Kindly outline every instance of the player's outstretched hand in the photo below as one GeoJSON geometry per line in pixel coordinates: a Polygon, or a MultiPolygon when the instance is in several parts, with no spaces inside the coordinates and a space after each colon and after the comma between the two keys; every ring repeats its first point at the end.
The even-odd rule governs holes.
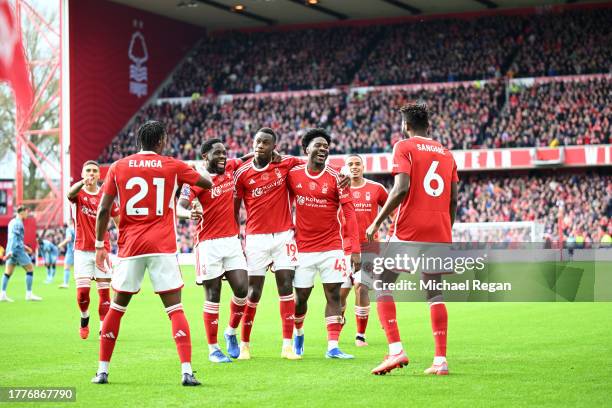
{"type": "Polygon", "coordinates": [[[351,255],[351,261],[353,273],[354,273],[358,272],[361,268],[361,254],[359,253],[354,253],[352,254],[351,255]]]}
{"type": "Polygon", "coordinates": [[[368,242],[374,242],[375,240],[375,235],[376,235],[378,231],[380,226],[375,223],[372,223],[366,230],[366,236],[368,240],[368,242]]]}
{"type": "Polygon", "coordinates": [[[86,186],[90,186],[94,184],[94,180],[93,176],[90,176],[83,179],[83,184],[86,186]]]}
{"type": "Polygon", "coordinates": [[[106,248],[96,248],[95,253],[95,258],[96,266],[99,270],[104,271],[112,271],[112,266],[109,255],[106,248]]]}

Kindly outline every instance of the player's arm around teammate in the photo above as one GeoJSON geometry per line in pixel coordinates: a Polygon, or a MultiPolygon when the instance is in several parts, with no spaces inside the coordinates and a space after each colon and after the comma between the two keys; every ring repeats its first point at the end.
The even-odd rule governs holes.
{"type": "Polygon", "coordinates": [[[234,217],[233,201],[234,181],[234,171],[242,164],[243,160],[251,158],[251,154],[240,159],[228,160],[226,149],[220,139],[208,139],[201,147],[202,158],[207,171],[212,175],[213,185],[211,191],[195,187],[183,186],[178,204],[183,216],[187,215],[197,223],[197,235],[194,240],[194,250],[196,262],[196,283],[204,286],[205,298],[203,310],[203,317],[209,349],[209,361],[217,363],[228,363],[232,361],[221,350],[217,342],[219,311],[223,276],[226,278],[233,292],[233,296],[230,305],[230,319],[224,334],[227,352],[231,358],[238,358],[240,354],[236,331],[246,307],[248,287],[247,265],[238,235],[239,227],[234,217]]]}

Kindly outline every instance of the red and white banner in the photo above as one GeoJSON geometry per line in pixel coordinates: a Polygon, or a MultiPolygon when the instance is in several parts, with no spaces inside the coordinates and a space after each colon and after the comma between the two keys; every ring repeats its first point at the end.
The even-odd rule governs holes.
{"type": "Polygon", "coordinates": [[[102,0],[69,0],[70,87],[70,135],[71,177],[77,178],[83,162],[90,159],[96,160],[105,148],[152,95],[201,36],[205,33],[204,29],[141,10],[102,0]]]}
{"type": "MultiPolygon", "coordinates": [[[[458,150],[452,151],[459,171],[513,170],[552,167],[579,167],[612,166],[612,145],[590,145],[588,146],[572,146],[556,148],[516,148],[498,149],[458,150]]],[[[380,153],[378,154],[359,154],[365,161],[365,172],[371,174],[386,174],[391,173],[392,163],[392,153],[380,153]]],[[[339,167],[343,166],[347,155],[334,155],[329,158],[330,164],[339,167]]],[[[109,165],[103,165],[101,169],[102,177],[106,174],[109,165]]]]}
{"type": "Polygon", "coordinates": [[[17,111],[19,116],[20,126],[24,117],[29,113],[33,100],[33,92],[30,77],[30,72],[28,64],[25,57],[22,40],[20,36],[21,32],[18,21],[16,20],[7,0],[0,0],[0,81],[8,81],[15,95],[17,111]]]}

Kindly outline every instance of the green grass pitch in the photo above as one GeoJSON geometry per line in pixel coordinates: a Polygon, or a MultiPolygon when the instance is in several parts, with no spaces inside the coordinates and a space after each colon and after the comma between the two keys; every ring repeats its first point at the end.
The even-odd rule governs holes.
{"type": "MultiPolygon", "coordinates": [[[[69,290],[59,290],[56,285],[43,285],[45,271],[39,267],[35,274],[34,292],[45,299],[39,303],[24,302],[24,271],[17,270],[10,283],[8,294],[16,302],[0,304],[0,387],[71,386],[77,389],[77,403],[51,404],[45,406],[121,407],[126,406],[159,407],[261,406],[305,407],[320,406],[382,407],[401,406],[453,407],[462,406],[607,406],[612,388],[612,303],[449,303],[449,366],[452,374],[447,377],[428,377],[421,373],[431,363],[433,348],[428,309],[426,303],[399,303],[397,307],[402,339],[411,361],[409,366],[383,377],[372,376],[369,371],[386,355],[386,342],[373,306],[368,331],[369,347],[358,349],[352,344],[355,328],[352,304],[347,311],[348,321],[341,336],[341,349],[356,356],[353,361],[325,360],[326,335],[324,325],[322,288],[316,286],[305,323],[306,338],[304,359],[300,361],[280,360],[280,324],[275,283],[269,274],[252,333],[252,360],[216,365],[208,362],[202,318],[203,290],[193,284],[193,269],[183,268],[186,285],[182,301],[191,327],[193,345],[193,366],[204,386],[193,388],[181,388],[179,362],[171,335],[170,323],[157,296],[152,293],[148,279],[140,294],[134,297],[123,320],[110,370],[109,385],[104,386],[89,384],[97,368],[98,347],[97,332],[97,293],[92,290],[92,336],[84,341],[78,337],[79,318],[73,281],[69,290]]],[[[220,333],[227,323],[230,291],[226,285],[222,297],[220,333]]],[[[20,403],[13,405],[23,407],[40,404],[20,403]]]]}

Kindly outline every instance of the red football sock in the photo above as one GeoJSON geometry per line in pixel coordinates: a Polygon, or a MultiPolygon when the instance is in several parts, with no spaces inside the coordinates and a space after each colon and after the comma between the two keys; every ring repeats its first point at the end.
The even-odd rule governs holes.
{"type": "Polygon", "coordinates": [[[380,322],[386,334],[387,338],[389,344],[400,342],[400,336],[396,318],[396,308],[393,296],[383,296],[377,299],[377,309],[380,322]]]}
{"type": "Polygon", "coordinates": [[[80,311],[84,313],[88,311],[88,309],[90,302],[90,287],[88,286],[86,287],[77,287],[77,301],[80,311]]]}
{"type": "Polygon", "coordinates": [[[367,326],[369,316],[370,306],[360,307],[362,306],[356,306],[355,309],[356,323],[357,333],[360,334],[365,335],[365,333],[367,326]]]}
{"type": "Polygon", "coordinates": [[[97,285],[99,298],[99,302],[98,309],[100,321],[103,321],[105,317],[109,310],[110,304],[110,282],[99,282],[97,285]]]}
{"type": "Polygon", "coordinates": [[[238,326],[244,314],[247,302],[246,298],[238,298],[233,295],[230,305],[230,312],[229,327],[236,329],[238,326]]]}
{"type": "Polygon", "coordinates": [[[297,329],[302,329],[303,327],[304,322],[306,314],[298,315],[297,313],[295,316],[294,323],[294,327],[297,329]]]}
{"type": "Polygon", "coordinates": [[[342,316],[327,316],[326,319],[327,333],[327,337],[328,341],[338,341],[340,333],[342,329],[342,323],[343,319],[342,316]]]}
{"type": "Polygon", "coordinates": [[[241,341],[248,343],[250,340],[250,336],[257,308],[257,303],[253,303],[247,300],[247,302],[242,321],[241,334],[241,341]]]}
{"type": "Polygon", "coordinates": [[[190,363],[191,361],[192,348],[191,343],[189,326],[184,314],[183,308],[181,303],[169,307],[165,309],[172,323],[172,331],[179,357],[181,363],[190,363]]]}
{"type": "Polygon", "coordinates": [[[291,339],[294,325],[295,305],[294,294],[284,296],[280,296],[280,312],[282,323],[282,331],[283,339],[291,339]]]}
{"type": "Polygon", "coordinates": [[[219,303],[217,303],[206,301],[204,305],[203,317],[204,323],[207,339],[209,345],[217,344],[218,326],[219,307],[219,303]]]}
{"type": "Polygon", "coordinates": [[[106,315],[102,325],[100,343],[99,360],[107,362],[111,360],[112,355],[118,335],[120,326],[120,322],[126,310],[126,308],[112,302],[109,311],[106,315]]]}
{"type": "Polygon", "coordinates": [[[447,339],[447,333],[448,319],[447,310],[445,304],[440,302],[430,304],[430,312],[432,329],[435,345],[435,356],[440,357],[446,357],[447,339]]]}

